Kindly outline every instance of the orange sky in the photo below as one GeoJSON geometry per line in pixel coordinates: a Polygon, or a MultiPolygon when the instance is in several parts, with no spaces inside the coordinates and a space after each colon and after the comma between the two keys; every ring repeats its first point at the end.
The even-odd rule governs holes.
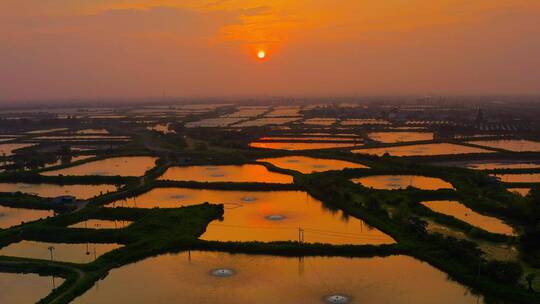
{"type": "Polygon", "coordinates": [[[173,96],[197,96],[301,95],[314,96],[380,94],[540,94],[540,2],[536,0],[326,0],[277,0],[273,1],[223,0],[57,0],[53,1],[29,0],[2,0],[0,4],[0,100],[111,97],[173,96]],[[263,60],[257,59],[257,51],[264,49],[268,56],[263,60]]]}

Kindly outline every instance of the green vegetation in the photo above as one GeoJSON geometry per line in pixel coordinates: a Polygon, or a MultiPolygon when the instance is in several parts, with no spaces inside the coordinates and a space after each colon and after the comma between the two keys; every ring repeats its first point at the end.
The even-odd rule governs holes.
{"type": "MultiPolygon", "coordinates": [[[[156,166],[140,178],[115,176],[42,176],[39,169],[0,173],[0,182],[50,183],[55,184],[113,184],[121,186],[118,191],[102,195],[83,202],[57,205],[49,199],[21,193],[0,193],[0,204],[15,207],[41,209],[52,209],[58,212],[57,216],[28,223],[0,231],[0,247],[23,240],[70,243],[120,243],[122,247],[105,254],[89,264],[78,264],[0,256],[0,271],[25,272],[60,276],[67,280],[53,292],[40,303],[68,303],[91,287],[112,269],[156,255],[185,250],[205,250],[290,256],[333,256],[366,257],[405,254],[426,262],[447,273],[452,278],[486,296],[488,303],[495,303],[495,299],[516,303],[540,303],[540,294],[535,291],[540,255],[540,188],[533,189],[528,197],[522,198],[508,192],[505,185],[488,176],[489,171],[475,171],[458,168],[429,166],[426,161],[476,159],[479,155],[427,157],[420,163],[417,157],[383,157],[355,155],[343,149],[333,149],[318,151],[269,151],[245,148],[248,140],[257,138],[269,130],[262,128],[250,128],[240,131],[201,129],[188,130],[180,124],[172,125],[177,133],[164,135],[158,132],[132,131],[133,141],[116,152],[99,151],[98,157],[79,161],[74,165],[112,156],[149,155],[159,156],[156,166]],[[303,190],[320,200],[331,210],[342,210],[349,216],[356,217],[391,236],[397,243],[390,245],[345,245],[311,244],[296,242],[230,242],[206,241],[198,239],[209,223],[224,216],[223,205],[213,205],[203,202],[195,206],[168,209],[108,208],[103,206],[111,202],[136,196],[157,187],[176,187],[204,189],[259,191],[303,190]],[[370,169],[350,169],[305,175],[263,163],[270,171],[293,175],[294,184],[234,183],[205,183],[189,181],[163,181],[158,179],[169,167],[179,165],[253,164],[257,158],[297,155],[345,160],[367,165],[370,169]],[[515,237],[492,233],[451,217],[431,211],[419,203],[428,200],[455,200],[480,213],[501,219],[514,227],[519,234],[515,237]],[[374,190],[353,183],[350,179],[366,176],[388,174],[418,175],[442,178],[452,184],[456,190],[428,191],[412,188],[397,190],[374,190]],[[123,220],[134,222],[126,228],[93,230],[66,227],[88,219],[123,220]],[[498,260],[481,250],[480,243],[518,248],[519,254],[515,260],[498,260]],[[443,226],[462,237],[432,232],[429,227],[430,222],[443,226]]],[[[533,157],[531,153],[513,153],[501,151],[500,155],[511,157],[533,157]]],[[[63,164],[50,169],[60,169],[69,165],[63,164]]]]}

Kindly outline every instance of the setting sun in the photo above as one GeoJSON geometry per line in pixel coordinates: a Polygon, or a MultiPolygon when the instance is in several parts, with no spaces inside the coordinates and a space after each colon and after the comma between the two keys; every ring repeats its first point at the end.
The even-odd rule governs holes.
{"type": "Polygon", "coordinates": [[[259,50],[257,54],[257,56],[259,59],[263,59],[266,58],[266,52],[263,50],[259,50]]]}

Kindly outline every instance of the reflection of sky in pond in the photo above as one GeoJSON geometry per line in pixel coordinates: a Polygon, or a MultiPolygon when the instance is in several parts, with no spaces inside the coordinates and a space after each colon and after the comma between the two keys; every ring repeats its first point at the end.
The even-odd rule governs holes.
{"type": "Polygon", "coordinates": [[[64,279],[56,277],[54,278],[50,276],[43,276],[32,273],[25,274],[19,273],[0,273],[0,286],[2,286],[2,291],[0,294],[0,303],[8,304],[36,303],[41,299],[46,297],[52,290],[53,288],[58,287],[63,284],[64,279]]]}
{"type": "Polygon", "coordinates": [[[371,176],[353,179],[353,182],[358,183],[368,188],[392,190],[400,189],[404,189],[410,186],[420,189],[427,190],[452,189],[454,188],[450,183],[438,178],[420,176],[408,175],[377,175],[371,176]]]}
{"type": "Polygon", "coordinates": [[[304,228],[306,242],[322,242],[336,244],[384,244],[393,243],[392,239],[387,235],[356,218],[347,216],[340,210],[330,210],[320,201],[312,197],[308,193],[301,191],[230,191],[203,189],[173,188],[155,188],[132,199],[118,201],[111,203],[107,207],[168,208],[176,208],[184,206],[196,205],[206,202],[213,204],[224,204],[225,213],[222,221],[214,221],[210,223],[201,238],[206,240],[237,241],[273,241],[298,240],[298,227],[304,228]],[[280,215],[284,217],[279,221],[271,221],[266,218],[273,215],[280,215]],[[173,198],[179,195],[185,196],[181,200],[173,198]]]}
{"type": "Polygon", "coordinates": [[[451,304],[483,304],[483,300],[473,295],[463,286],[448,279],[446,274],[425,263],[406,256],[397,256],[366,258],[324,257],[283,257],[263,255],[232,254],[217,252],[190,251],[153,257],[115,269],[97,286],[73,301],[77,304],[109,303],[112,298],[118,303],[209,303],[232,304],[246,303],[277,304],[324,304],[327,297],[340,295],[349,297],[350,303],[361,304],[365,303],[374,304],[388,303],[397,304],[424,303],[451,304]],[[214,277],[213,272],[226,269],[234,271],[234,275],[226,277],[214,277]]]}

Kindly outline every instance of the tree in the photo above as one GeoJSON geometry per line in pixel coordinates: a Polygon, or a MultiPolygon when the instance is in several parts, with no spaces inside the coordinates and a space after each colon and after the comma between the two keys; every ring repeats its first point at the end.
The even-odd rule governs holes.
{"type": "Polygon", "coordinates": [[[505,284],[515,285],[521,277],[523,273],[523,269],[521,265],[516,262],[502,261],[490,261],[486,263],[485,269],[485,273],[496,281],[505,284]]]}
{"type": "Polygon", "coordinates": [[[536,274],[534,273],[529,273],[525,278],[528,284],[528,287],[529,291],[534,291],[533,287],[533,283],[536,277],[536,274]]]}

